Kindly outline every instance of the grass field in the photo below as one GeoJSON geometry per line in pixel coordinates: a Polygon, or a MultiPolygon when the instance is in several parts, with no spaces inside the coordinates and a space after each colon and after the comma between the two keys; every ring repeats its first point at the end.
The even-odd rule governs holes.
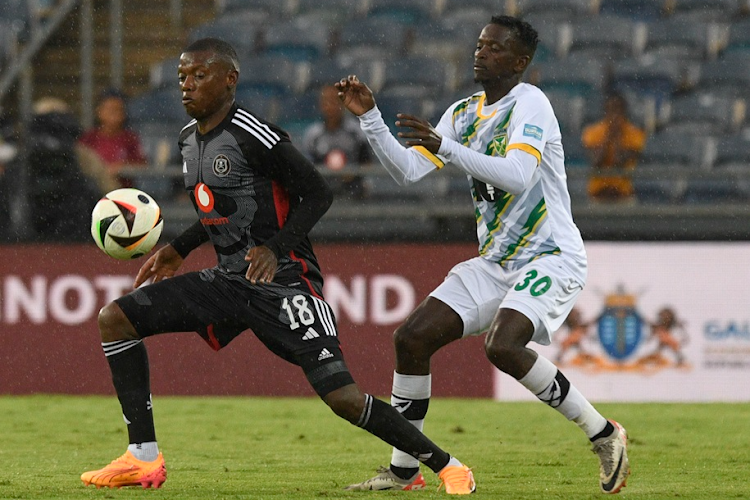
{"type": "MultiPolygon", "coordinates": [[[[0,499],[227,499],[444,498],[434,474],[426,470],[427,492],[343,492],[345,484],[362,480],[390,459],[390,448],[363,431],[337,418],[318,399],[266,398],[157,398],[155,409],[159,442],[167,460],[168,480],[160,490],[84,488],[78,477],[82,471],[102,466],[123,452],[128,441],[116,398],[52,396],[10,397],[0,397],[0,499]]],[[[539,403],[500,403],[487,400],[459,400],[437,399],[432,402],[426,429],[432,438],[473,468],[479,486],[473,499],[602,499],[597,482],[597,462],[580,430],[549,408],[539,403]]],[[[750,404],[600,404],[603,414],[617,417],[629,430],[632,475],[620,498],[659,499],[750,499],[750,404]]]]}

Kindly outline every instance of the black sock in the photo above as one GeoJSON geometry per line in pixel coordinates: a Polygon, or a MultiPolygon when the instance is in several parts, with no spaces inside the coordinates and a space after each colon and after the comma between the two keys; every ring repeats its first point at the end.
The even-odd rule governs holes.
{"type": "MultiPolygon", "coordinates": [[[[399,411],[412,425],[415,425],[415,421],[424,421],[428,410],[430,399],[413,399],[403,396],[392,394],[391,401],[391,405],[399,411]]],[[[398,477],[402,479],[409,479],[419,472],[419,467],[400,467],[390,464],[390,470],[398,477]]]]}
{"type": "Polygon", "coordinates": [[[384,402],[369,395],[365,395],[366,399],[364,411],[357,425],[389,444],[413,456],[432,470],[438,472],[448,464],[450,456],[430,440],[403,417],[396,409],[384,402]]]}
{"type": "Polygon", "coordinates": [[[151,401],[148,358],[146,348],[141,340],[103,343],[103,346],[112,375],[113,384],[122,408],[123,415],[126,419],[130,444],[156,441],[151,405],[151,401]]]}
{"type": "Polygon", "coordinates": [[[590,438],[590,441],[593,442],[598,439],[611,436],[614,433],[615,429],[612,423],[608,419],[605,427],[601,432],[590,438]]]}

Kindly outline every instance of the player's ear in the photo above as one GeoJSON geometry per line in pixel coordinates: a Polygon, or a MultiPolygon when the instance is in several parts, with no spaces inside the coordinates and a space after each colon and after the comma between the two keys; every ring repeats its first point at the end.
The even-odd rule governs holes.
{"type": "Polygon", "coordinates": [[[515,69],[517,73],[523,73],[531,63],[531,56],[527,55],[519,55],[516,61],[515,69]]]}
{"type": "Polygon", "coordinates": [[[235,69],[231,69],[228,71],[227,78],[227,84],[228,88],[233,88],[237,85],[239,77],[239,72],[235,69]]]}

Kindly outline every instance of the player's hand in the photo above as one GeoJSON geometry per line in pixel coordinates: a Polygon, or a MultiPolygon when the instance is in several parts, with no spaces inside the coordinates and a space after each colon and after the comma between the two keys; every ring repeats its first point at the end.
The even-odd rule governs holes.
{"type": "Polygon", "coordinates": [[[250,249],[244,259],[246,261],[250,263],[245,278],[253,284],[264,284],[273,282],[278,264],[278,261],[274,253],[267,246],[257,246],[250,249]]]}
{"type": "Polygon", "coordinates": [[[397,118],[396,125],[410,130],[399,132],[397,136],[407,139],[406,146],[422,146],[432,153],[437,154],[442,141],[442,137],[428,121],[412,115],[398,113],[397,118]]]}
{"type": "Polygon", "coordinates": [[[342,79],[334,84],[338,91],[339,98],[344,106],[355,115],[359,116],[372,109],[375,105],[374,95],[367,85],[359,81],[356,75],[350,75],[346,78],[342,79]]]}
{"type": "Polygon", "coordinates": [[[176,272],[182,264],[183,259],[175,249],[170,245],[165,245],[152,255],[144,264],[140,269],[134,281],[134,288],[137,288],[149,279],[153,277],[153,283],[155,283],[174,276],[176,272]]]}

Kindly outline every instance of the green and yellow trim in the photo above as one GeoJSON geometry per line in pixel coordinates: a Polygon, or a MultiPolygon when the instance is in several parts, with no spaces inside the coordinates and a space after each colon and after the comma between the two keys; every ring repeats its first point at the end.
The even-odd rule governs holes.
{"type": "Polygon", "coordinates": [[[506,153],[513,149],[518,149],[527,153],[533,156],[537,159],[537,165],[541,164],[541,153],[534,147],[524,143],[515,143],[507,146],[506,149],[506,153]]]}
{"type": "Polygon", "coordinates": [[[547,214],[546,203],[543,197],[537,206],[532,211],[523,227],[526,229],[516,243],[509,245],[507,252],[500,261],[499,264],[503,265],[519,253],[521,249],[528,245],[531,237],[536,231],[539,226],[546,217],[547,214]]]}
{"type": "Polygon", "coordinates": [[[434,154],[428,150],[423,146],[413,146],[413,149],[421,154],[427,158],[431,162],[435,165],[438,170],[444,167],[445,163],[439,158],[434,154]]]}

